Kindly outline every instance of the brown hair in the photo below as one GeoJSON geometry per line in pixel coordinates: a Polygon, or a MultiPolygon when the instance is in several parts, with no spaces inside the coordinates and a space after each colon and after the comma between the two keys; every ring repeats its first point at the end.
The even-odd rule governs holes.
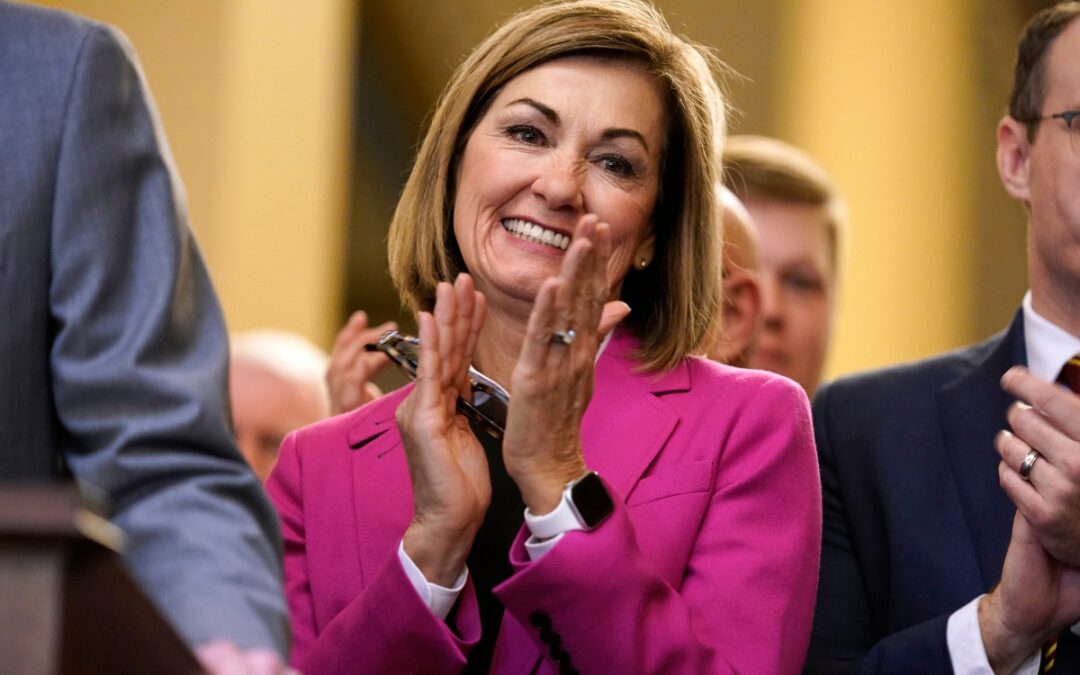
{"type": "Polygon", "coordinates": [[[552,59],[576,54],[639,62],[661,85],[668,97],[668,125],[659,195],[652,221],[656,242],[653,263],[643,271],[631,270],[623,283],[621,297],[634,310],[624,324],[641,340],[636,358],[645,370],[667,369],[692,352],[708,330],[720,308],[720,292],[715,283],[721,243],[717,227],[713,186],[718,179],[725,125],[723,100],[714,75],[723,68],[707,50],[675,35],[657,9],[639,0],[559,0],[535,6],[510,18],[483,41],[455,71],[437,103],[391,223],[389,238],[390,274],[405,304],[415,311],[432,309],[437,283],[467,271],[453,235],[454,172],[470,134],[499,90],[518,74],[552,59]]]}
{"type": "Polygon", "coordinates": [[[1033,16],[1024,28],[1018,48],[1013,85],[1009,101],[1009,116],[1026,125],[1028,141],[1034,141],[1042,113],[1041,109],[1045,98],[1045,70],[1046,54],[1055,40],[1080,13],[1080,2],[1068,1],[1040,11],[1033,16]]]}
{"type": "Polygon", "coordinates": [[[729,137],[723,156],[725,165],[724,184],[741,199],[753,196],[812,205],[822,209],[829,241],[833,278],[837,277],[847,217],[845,204],[827,172],[804,152],[788,144],[773,138],[746,135],[729,137]]]}

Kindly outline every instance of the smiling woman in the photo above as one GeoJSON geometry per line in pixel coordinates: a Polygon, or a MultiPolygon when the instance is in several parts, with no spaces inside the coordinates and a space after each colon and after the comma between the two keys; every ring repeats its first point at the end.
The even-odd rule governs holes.
{"type": "Polygon", "coordinates": [[[294,625],[294,661],[306,672],[733,672],[798,673],[808,644],[820,541],[819,490],[806,397],[792,382],[769,374],[728,368],[690,355],[717,318],[720,256],[715,194],[724,132],[724,106],[713,74],[719,67],[705,50],[674,35],[656,9],[635,0],[572,0],[539,5],[512,18],[483,42],[455,72],[435,111],[394,217],[390,235],[391,276],[420,323],[416,384],[287,438],[268,488],[281,513],[286,546],[286,584],[294,625]],[[470,365],[510,391],[501,443],[459,415],[459,400],[471,398],[470,365]]]}

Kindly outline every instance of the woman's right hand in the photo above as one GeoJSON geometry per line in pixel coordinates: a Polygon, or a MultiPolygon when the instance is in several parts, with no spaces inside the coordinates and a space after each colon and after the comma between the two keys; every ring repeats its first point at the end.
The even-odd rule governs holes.
{"type": "Polygon", "coordinates": [[[457,413],[457,398],[472,396],[468,371],[485,313],[485,301],[467,274],[461,274],[453,286],[445,282],[438,284],[434,314],[419,312],[420,359],[415,388],[397,409],[396,418],[403,440],[413,490],[414,516],[404,536],[404,550],[430,583],[451,587],[464,568],[466,558],[490,502],[491,488],[485,452],[465,418],[457,413]]]}

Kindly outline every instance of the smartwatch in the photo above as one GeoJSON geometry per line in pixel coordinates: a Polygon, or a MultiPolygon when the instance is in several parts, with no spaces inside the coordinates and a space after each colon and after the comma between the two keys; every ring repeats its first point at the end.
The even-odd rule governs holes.
{"type": "Polygon", "coordinates": [[[603,522],[614,511],[614,504],[606,487],[596,472],[588,471],[576,480],[570,482],[564,490],[559,504],[552,512],[539,516],[533,516],[526,508],[525,515],[526,523],[532,535],[538,539],[548,539],[565,532],[577,530],[591,530],[603,522]]]}

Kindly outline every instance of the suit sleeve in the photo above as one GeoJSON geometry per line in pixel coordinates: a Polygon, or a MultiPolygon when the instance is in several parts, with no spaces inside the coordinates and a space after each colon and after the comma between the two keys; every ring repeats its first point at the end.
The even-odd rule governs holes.
{"type": "Polygon", "coordinates": [[[618,499],[613,516],[591,532],[569,532],[545,557],[529,563],[520,535],[511,553],[517,572],[495,592],[553,663],[568,662],[581,673],[797,673],[802,667],[809,638],[820,547],[820,496],[806,396],[787,380],[773,379],[763,385],[721,448],[711,494],[680,588],[667,584],[640,552],[629,511],[618,499]]]}
{"type": "Polygon", "coordinates": [[[323,625],[318,622],[312,594],[312,580],[306,554],[303,464],[295,432],[286,438],[267,488],[280,515],[285,547],[285,588],[293,624],[293,665],[304,672],[330,675],[350,673],[459,673],[466,663],[466,655],[480,638],[479,612],[471,580],[466,585],[446,622],[436,617],[419,596],[405,572],[395,550],[388,555],[371,581],[339,612],[323,625]]]}
{"type": "MultiPolygon", "coordinates": [[[[879,636],[850,527],[838,466],[837,449],[832,443],[830,431],[830,386],[825,386],[815,397],[813,413],[823,492],[823,518],[821,574],[810,649],[805,673],[812,673],[948,673],[952,672],[946,639],[947,615],[942,615],[887,636],[879,636]]],[[[857,414],[848,408],[841,414],[857,414]]]]}
{"type": "Polygon", "coordinates": [[[144,81],[128,45],[112,31],[95,25],[88,27],[69,85],[56,169],[49,266],[52,346],[49,364],[65,462],[83,485],[96,487],[109,497],[114,522],[126,532],[125,561],[141,585],[190,644],[225,638],[243,647],[270,647],[287,652],[287,615],[280,587],[279,534],[275,517],[256,479],[243,462],[231,441],[226,394],[227,339],[222,315],[183,213],[182,196],[144,81]]]}

